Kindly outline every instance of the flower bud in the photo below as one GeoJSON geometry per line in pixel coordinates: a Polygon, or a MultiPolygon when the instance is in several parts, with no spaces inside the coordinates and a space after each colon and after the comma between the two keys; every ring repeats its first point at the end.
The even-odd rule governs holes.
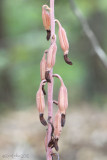
{"type": "Polygon", "coordinates": [[[61,83],[61,86],[59,90],[58,101],[59,111],[60,109],[61,114],[65,114],[65,112],[68,106],[68,99],[67,90],[64,84],[65,83],[61,83]]]}
{"type": "Polygon", "coordinates": [[[61,115],[60,110],[58,110],[55,116],[54,125],[54,131],[55,139],[59,139],[62,129],[61,124],[61,115]]]}
{"type": "Polygon", "coordinates": [[[47,124],[47,123],[45,119],[44,118],[44,114],[45,104],[44,95],[42,89],[42,83],[41,81],[40,87],[36,95],[36,100],[37,106],[39,113],[39,117],[41,122],[45,127],[47,124]]]}
{"type": "Polygon", "coordinates": [[[61,83],[61,86],[59,92],[58,99],[58,103],[59,109],[61,113],[61,126],[63,127],[65,123],[65,116],[66,110],[68,106],[68,99],[67,90],[64,84],[65,83],[61,83]]]}
{"type": "MultiPolygon", "coordinates": [[[[40,63],[40,74],[41,80],[44,80],[45,78],[46,64],[46,58],[45,60],[46,54],[48,51],[46,50],[44,54],[40,63]]],[[[42,85],[42,90],[44,94],[45,96],[46,94],[44,87],[45,84],[42,85]]]]}
{"type": "Polygon", "coordinates": [[[47,10],[51,9],[46,5],[43,5],[42,8],[42,18],[44,27],[47,32],[47,40],[49,40],[51,35],[50,26],[50,15],[48,11],[45,9],[49,9],[47,10]]]}
{"type": "Polygon", "coordinates": [[[56,22],[57,22],[59,27],[59,31],[58,34],[61,47],[64,53],[64,54],[68,54],[69,50],[69,45],[66,33],[64,29],[61,25],[59,21],[57,19],[56,22]]]}
{"type": "Polygon", "coordinates": [[[47,54],[47,59],[46,70],[47,70],[45,74],[45,79],[46,77],[47,82],[51,82],[49,75],[50,70],[52,69],[55,64],[56,57],[57,47],[56,43],[54,42],[53,42],[50,47],[47,54]]]}
{"type": "Polygon", "coordinates": [[[47,54],[47,71],[50,71],[53,67],[55,63],[56,55],[57,50],[57,46],[55,42],[54,41],[51,45],[47,54]]]}
{"type": "Polygon", "coordinates": [[[40,63],[40,74],[41,80],[44,80],[45,78],[46,65],[46,58],[45,60],[46,55],[45,52],[40,63]]]}
{"type": "Polygon", "coordinates": [[[54,20],[58,23],[59,28],[59,32],[58,33],[59,37],[60,45],[64,53],[64,59],[67,64],[72,65],[72,62],[69,60],[68,55],[69,49],[69,45],[66,33],[64,29],[61,25],[59,21],[58,20],[54,20]]]}
{"type": "Polygon", "coordinates": [[[63,80],[60,75],[56,74],[53,74],[52,77],[56,77],[60,80],[61,84],[59,91],[58,100],[58,102],[54,100],[53,102],[56,104],[58,104],[59,109],[61,113],[61,114],[65,114],[65,112],[68,106],[68,98],[67,89],[64,84],[63,80]]]}

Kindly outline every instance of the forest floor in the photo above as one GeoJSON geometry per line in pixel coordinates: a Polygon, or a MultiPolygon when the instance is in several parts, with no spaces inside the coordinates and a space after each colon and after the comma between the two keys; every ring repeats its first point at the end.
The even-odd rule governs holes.
{"type": "MultiPolygon", "coordinates": [[[[72,108],[67,111],[66,124],[64,128],[63,129],[61,137],[59,143],[59,150],[60,160],[107,160],[107,110],[103,109],[96,108],[86,104],[83,104],[78,107],[78,106],[72,108]]],[[[31,109],[12,111],[4,114],[0,116],[0,160],[46,160],[45,156],[44,139],[46,131],[45,127],[40,124],[38,117],[38,113],[34,107],[31,107],[31,109]]]]}

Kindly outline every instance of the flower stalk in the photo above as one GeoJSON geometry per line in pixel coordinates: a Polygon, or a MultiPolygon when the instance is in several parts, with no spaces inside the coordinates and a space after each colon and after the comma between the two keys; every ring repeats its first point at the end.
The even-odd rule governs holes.
{"type": "MultiPolygon", "coordinates": [[[[52,76],[53,72],[53,69],[51,69],[49,74],[51,82],[52,83],[48,83],[48,117],[51,117],[50,122],[53,123],[53,80],[52,76]]],[[[55,29],[54,14],[54,0],[50,0],[50,10],[51,8],[50,12],[51,26],[51,45],[53,42],[53,38],[52,38],[54,34],[55,36],[55,29]]],[[[47,146],[47,152],[46,156],[47,160],[52,160],[52,156],[50,155],[54,152],[52,152],[52,148],[51,148],[47,146]]],[[[52,129],[50,123],[48,123],[48,144],[51,139],[51,135],[52,129]]]]}
{"type": "Polygon", "coordinates": [[[40,63],[40,73],[41,81],[39,89],[36,95],[37,109],[38,107],[40,122],[46,127],[47,127],[46,131],[45,144],[46,156],[46,160],[53,160],[57,155],[57,160],[59,160],[59,154],[53,152],[53,147],[58,153],[59,148],[58,143],[62,131],[62,127],[64,127],[65,123],[65,118],[66,110],[68,106],[68,98],[67,89],[60,75],[56,74],[53,74],[53,68],[55,64],[56,58],[57,47],[56,43],[55,26],[55,22],[57,22],[59,27],[59,31],[58,34],[61,48],[62,48],[64,55],[64,59],[67,64],[72,65],[72,62],[69,60],[68,55],[69,49],[69,45],[66,33],[60,22],[56,19],[55,21],[54,14],[54,1],[56,0],[50,0],[50,7],[46,6],[48,5],[43,5],[42,8],[42,15],[43,25],[44,27],[47,32],[47,40],[51,39],[51,41],[49,49],[44,52],[42,59],[40,63]],[[60,80],[61,84],[59,91],[58,100],[53,100],[53,81],[54,77],[56,77],[60,80]],[[47,91],[48,107],[48,118],[47,122],[44,117],[45,103],[45,99],[44,97],[46,94],[44,87],[46,83],[48,87],[47,91]],[[53,119],[53,103],[57,105],[58,110],[53,119]]]}

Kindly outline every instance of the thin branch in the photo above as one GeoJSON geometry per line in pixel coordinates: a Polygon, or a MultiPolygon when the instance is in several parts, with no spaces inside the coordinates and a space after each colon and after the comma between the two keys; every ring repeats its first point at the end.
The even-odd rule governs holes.
{"type": "Polygon", "coordinates": [[[54,100],[53,99],[53,103],[57,105],[58,105],[58,101],[54,100]]]}
{"type": "Polygon", "coordinates": [[[91,29],[86,19],[81,11],[76,5],[74,1],[75,0],[70,0],[72,10],[80,22],[84,32],[90,41],[96,54],[102,62],[103,64],[106,68],[107,70],[107,56],[103,49],[101,47],[94,33],[91,29]]]}

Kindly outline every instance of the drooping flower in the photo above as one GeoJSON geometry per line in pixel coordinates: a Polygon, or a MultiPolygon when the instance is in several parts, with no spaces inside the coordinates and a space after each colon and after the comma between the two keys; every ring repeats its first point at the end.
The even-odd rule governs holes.
{"type": "Polygon", "coordinates": [[[60,110],[58,110],[55,116],[54,125],[54,131],[55,139],[59,139],[60,135],[62,131],[61,122],[61,115],[60,110]]]}
{"type": "Polygon", "coordinates": [[[58,101],[58,105],[61,112],[61,113],[65,114],[65,112],[68,106],[68,100],[67,89],[64,84],[65,83],[61,83],[60,89],[59,90],[58,101]]]}
{"type": "Polygon", "coordinates": [[[42,86],[44,81],[41,81],[39,89],[36,95],[36,100],[37,106],[39,113],[39,117],[41,122],[45,127],[47,124],[47,123],[45,119],[44,118],[45,102],[44,95],[42,90],[42,86]]]}
{"type": "Polygon", "coordinates": [[[64,53],[64,59],[67,64],[72,65],[72,62],[69,60],[68,55],[69,49],[69,45],[66,33],[65,29],[63,28],[60,22],[56,19],[55,21],[58,23],[59,29],[58,35],[59,37],[60,45],[64,53]]]}
{"type": "Polygon", "coordinates": [[[50,71],[53,67],[55,63],[56,55],[57,50],[57,46],[55,42],[54,41],[51,45],[47,54],[47,70],[49,70],[50,71]]]}
{"type": "Polygon", "coordinates": [[[46,65],[46,54],[45,52],[40,63],[40,74],[41,80],[44,80],[45,78],[46,65]]]}
{"type": "Polygon", "coordinates": [[[56,57],[57,47],[55,40],[51,45],[48,51],[47,56],[47,62],[46,66],[45,79],[48,81],[46,82],[51,82],[49,75],[50,70],[52,69],[55,64],[56,57]]]}
{"type": "Polygon", "coordinates": [[[59,110],[58,110],[56,114],[55,113],[54,126],[54,134],[53,143],[56,150],[57,152],[59,150],[58,143],[58,141],[60,137],[61,131],[62,133],[61,120],[61,114],[59,110]]]}
{"type": "MultiPolygon", "coordinates": [[[[40,74],[41,80],[45,80],[45,76],[46,66],[46,55],[48,51],[49,50],[45,50],[44,54],[40,63],[40,74]]],[[[45,96],[46,94],[44,87],[45,84],[43,82],[42,89],[43,92],[45,96]]]]}
{"type": "Polygon", "coordinates": [[[61,126],[63,127],[65,124],[65,118],[66,110],[68,106],[68,98],[67,89],[64,84],[65,83],[61,83],[61,86],[59,90],[58,101],[59,111],[60,109],[61,115],[61,126]]]}
{"type": "Polygon", "coordinates": [[[50,9],[47,5],[43,5],[42,8],[42,18],[44,27],[47,32],[47,40],[49,40],[51,35],[50,26],[50,13],[46,10],[50,10],[50,9]]]}
{"type": "Polygon", "coordinates": [[[58,98],[58,103],[57,100],[55,104],[59,104],[58,105],[61,115],[61,126],[63,127],[65,123],[65,116],[66,110],[68,106],[68,95],[66,86],[65,86],[63,81],[61,77],[62,76],[59,76],[58,74],[54,74],[51,76],[56,77],[60,80],[61,84],[59,91],[58,98]]]}

